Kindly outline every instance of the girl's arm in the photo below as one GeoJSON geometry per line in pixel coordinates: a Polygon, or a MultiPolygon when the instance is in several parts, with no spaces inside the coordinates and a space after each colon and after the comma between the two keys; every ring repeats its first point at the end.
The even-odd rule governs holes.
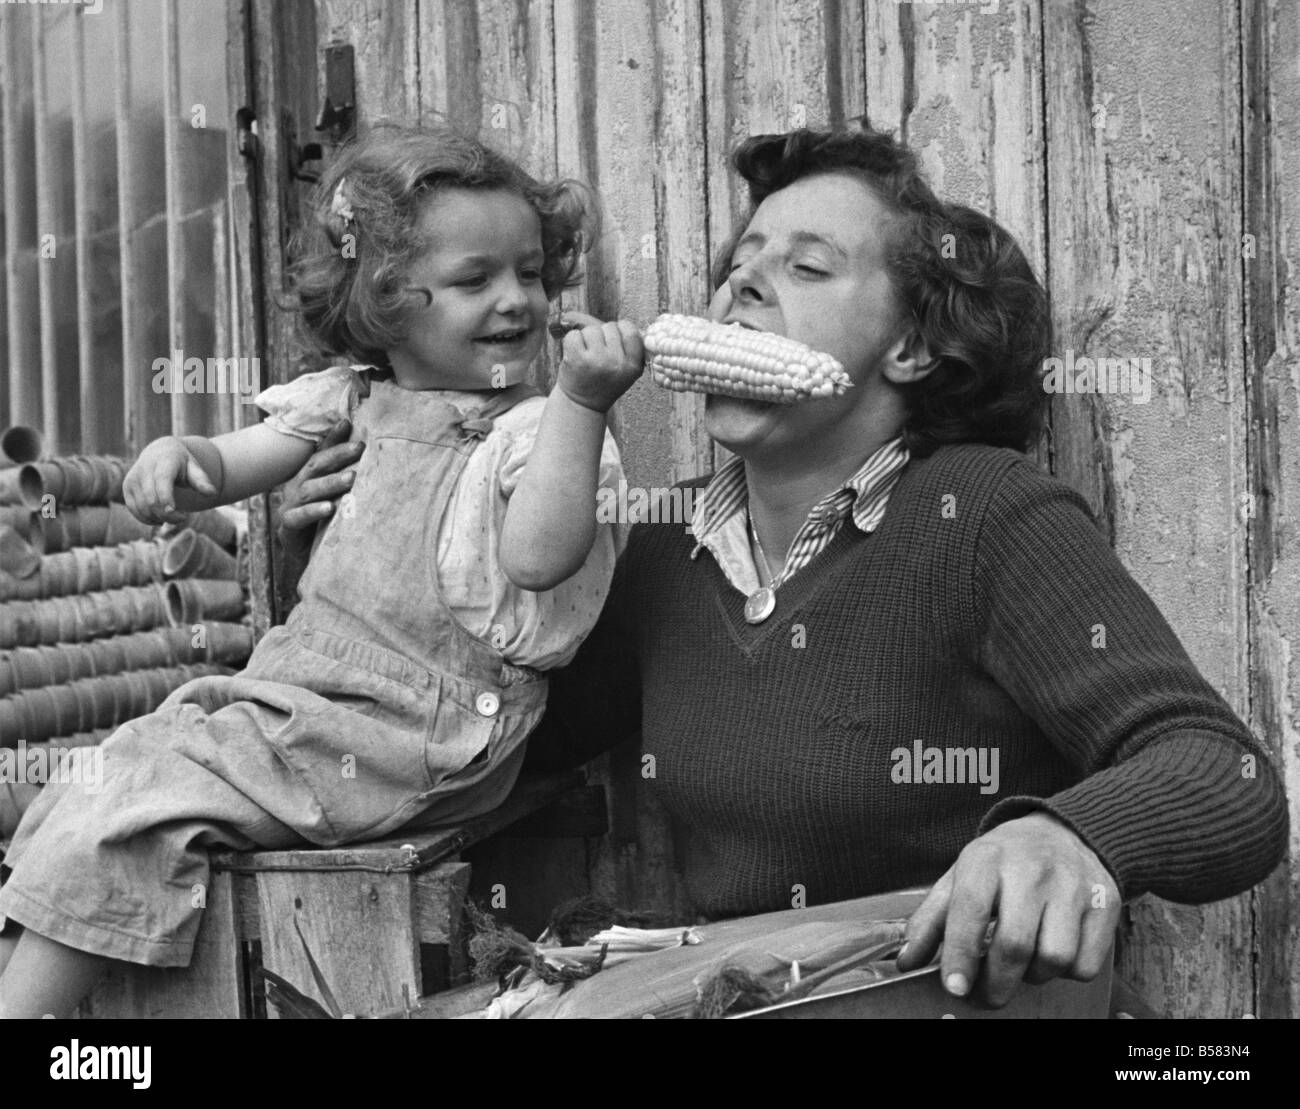
{"type": "Polygon", "coordinates": [[[499,558],[502,570],[516,587],[535,591],[549,590],[573,575],[583,565],[596,538],[596,490],[608,409],[642,372],[644,351],[637,328],[627,321],[604,324],[590,316],[569,312],[565,316],[584,325],[564,337],[564,356],[556,386],[547,400],[533,448],[506,511],[499,558]]]}
{"type": "Polygon", "coordinates": [[[124,481],[123,494],[129,510],[145,523],[178,522],[185,514],[241,500],[279,485],[297,472],[315,450],[314,444],[306,439],[284,434],[263,423],[208,439],[199,436],[167,437],[154,441],[144,449],[124,481]]]}

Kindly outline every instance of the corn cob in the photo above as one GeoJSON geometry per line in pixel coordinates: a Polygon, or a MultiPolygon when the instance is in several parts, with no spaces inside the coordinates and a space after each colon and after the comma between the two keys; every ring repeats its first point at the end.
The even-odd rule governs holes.
{"type": "Polygon", "coordinates": [[[677,391],[704,392],[785,404],[808,398],[843,394],[852,383],[839,361],[788,337],[678,314],[664,314],[651,324],[643,337],[653,378],[659,385],[677,391]]]}

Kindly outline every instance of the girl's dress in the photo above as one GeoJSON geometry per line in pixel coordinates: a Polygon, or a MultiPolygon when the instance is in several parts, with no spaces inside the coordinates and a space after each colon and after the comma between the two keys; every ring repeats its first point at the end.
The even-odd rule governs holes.
{"type": "MultiPolygon", "coordinates": [[[[24,817],[6,860],[13,873],[0,891],[0,913],[58,942],[118,959],[156,966],[189,965],[209,874],[209,848],[275,849],[308,843],[325,846],[385,836],[420,815],[421,824],[462,820],[496,807],[512,787],[523,759],[525,739],[545,708],[546,682],[541,670],[566,663],[594,624],[608,590],[615,555],[612,528],[603,527],[582,571],[555,589],[537,594],[512,587],[497,566],[498,541],[505,508],[531,447],[544,400],[533,396],[507,409],[500,395],[403,390],[368,367],[336,367],[263,392],[257,400],[276,429],[318,441],[340,416],[353,418],[353,439],[367,443],[351,493],[338,504],[299,586],[301,599],[285,625],[271,629],[238,675],[200,678],[178,689],[152,714],[124,725],[102,745],[103,775],[101,789],[50,782],[24,817]]],[[[617,450],[607,433],[600,484],[615,487],[621,475],[617,450]]]]}

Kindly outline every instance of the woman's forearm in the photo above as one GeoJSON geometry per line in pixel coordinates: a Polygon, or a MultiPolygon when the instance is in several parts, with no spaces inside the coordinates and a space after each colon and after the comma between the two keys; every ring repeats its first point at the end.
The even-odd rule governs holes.
{"type": "Polygon", "coordinates": [[[502,570],[517,587],[537,591],[553,588],[580,570],[595,540],[597,528],[595,508],[600,461],[607,416],[575,402],[558,386],[548,399],[540,421],[536,439],[519,482],[510,499],[504,523],[499,558],[502,570]]]}

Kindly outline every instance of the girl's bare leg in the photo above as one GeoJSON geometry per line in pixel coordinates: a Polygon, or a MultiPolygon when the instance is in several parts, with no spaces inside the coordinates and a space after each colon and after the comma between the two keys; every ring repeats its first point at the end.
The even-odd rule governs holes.
{"type": "Polygon", "coordinates": [[[109,961],[104,957],[75,949],[38,934],[28,928],[21,935],[0,978],[0,1019],[27,1018],[32,1019],[50,1015],[61,1018],[70,1016],[78,1003],[86,996],[107,969],[109,961]]]}

